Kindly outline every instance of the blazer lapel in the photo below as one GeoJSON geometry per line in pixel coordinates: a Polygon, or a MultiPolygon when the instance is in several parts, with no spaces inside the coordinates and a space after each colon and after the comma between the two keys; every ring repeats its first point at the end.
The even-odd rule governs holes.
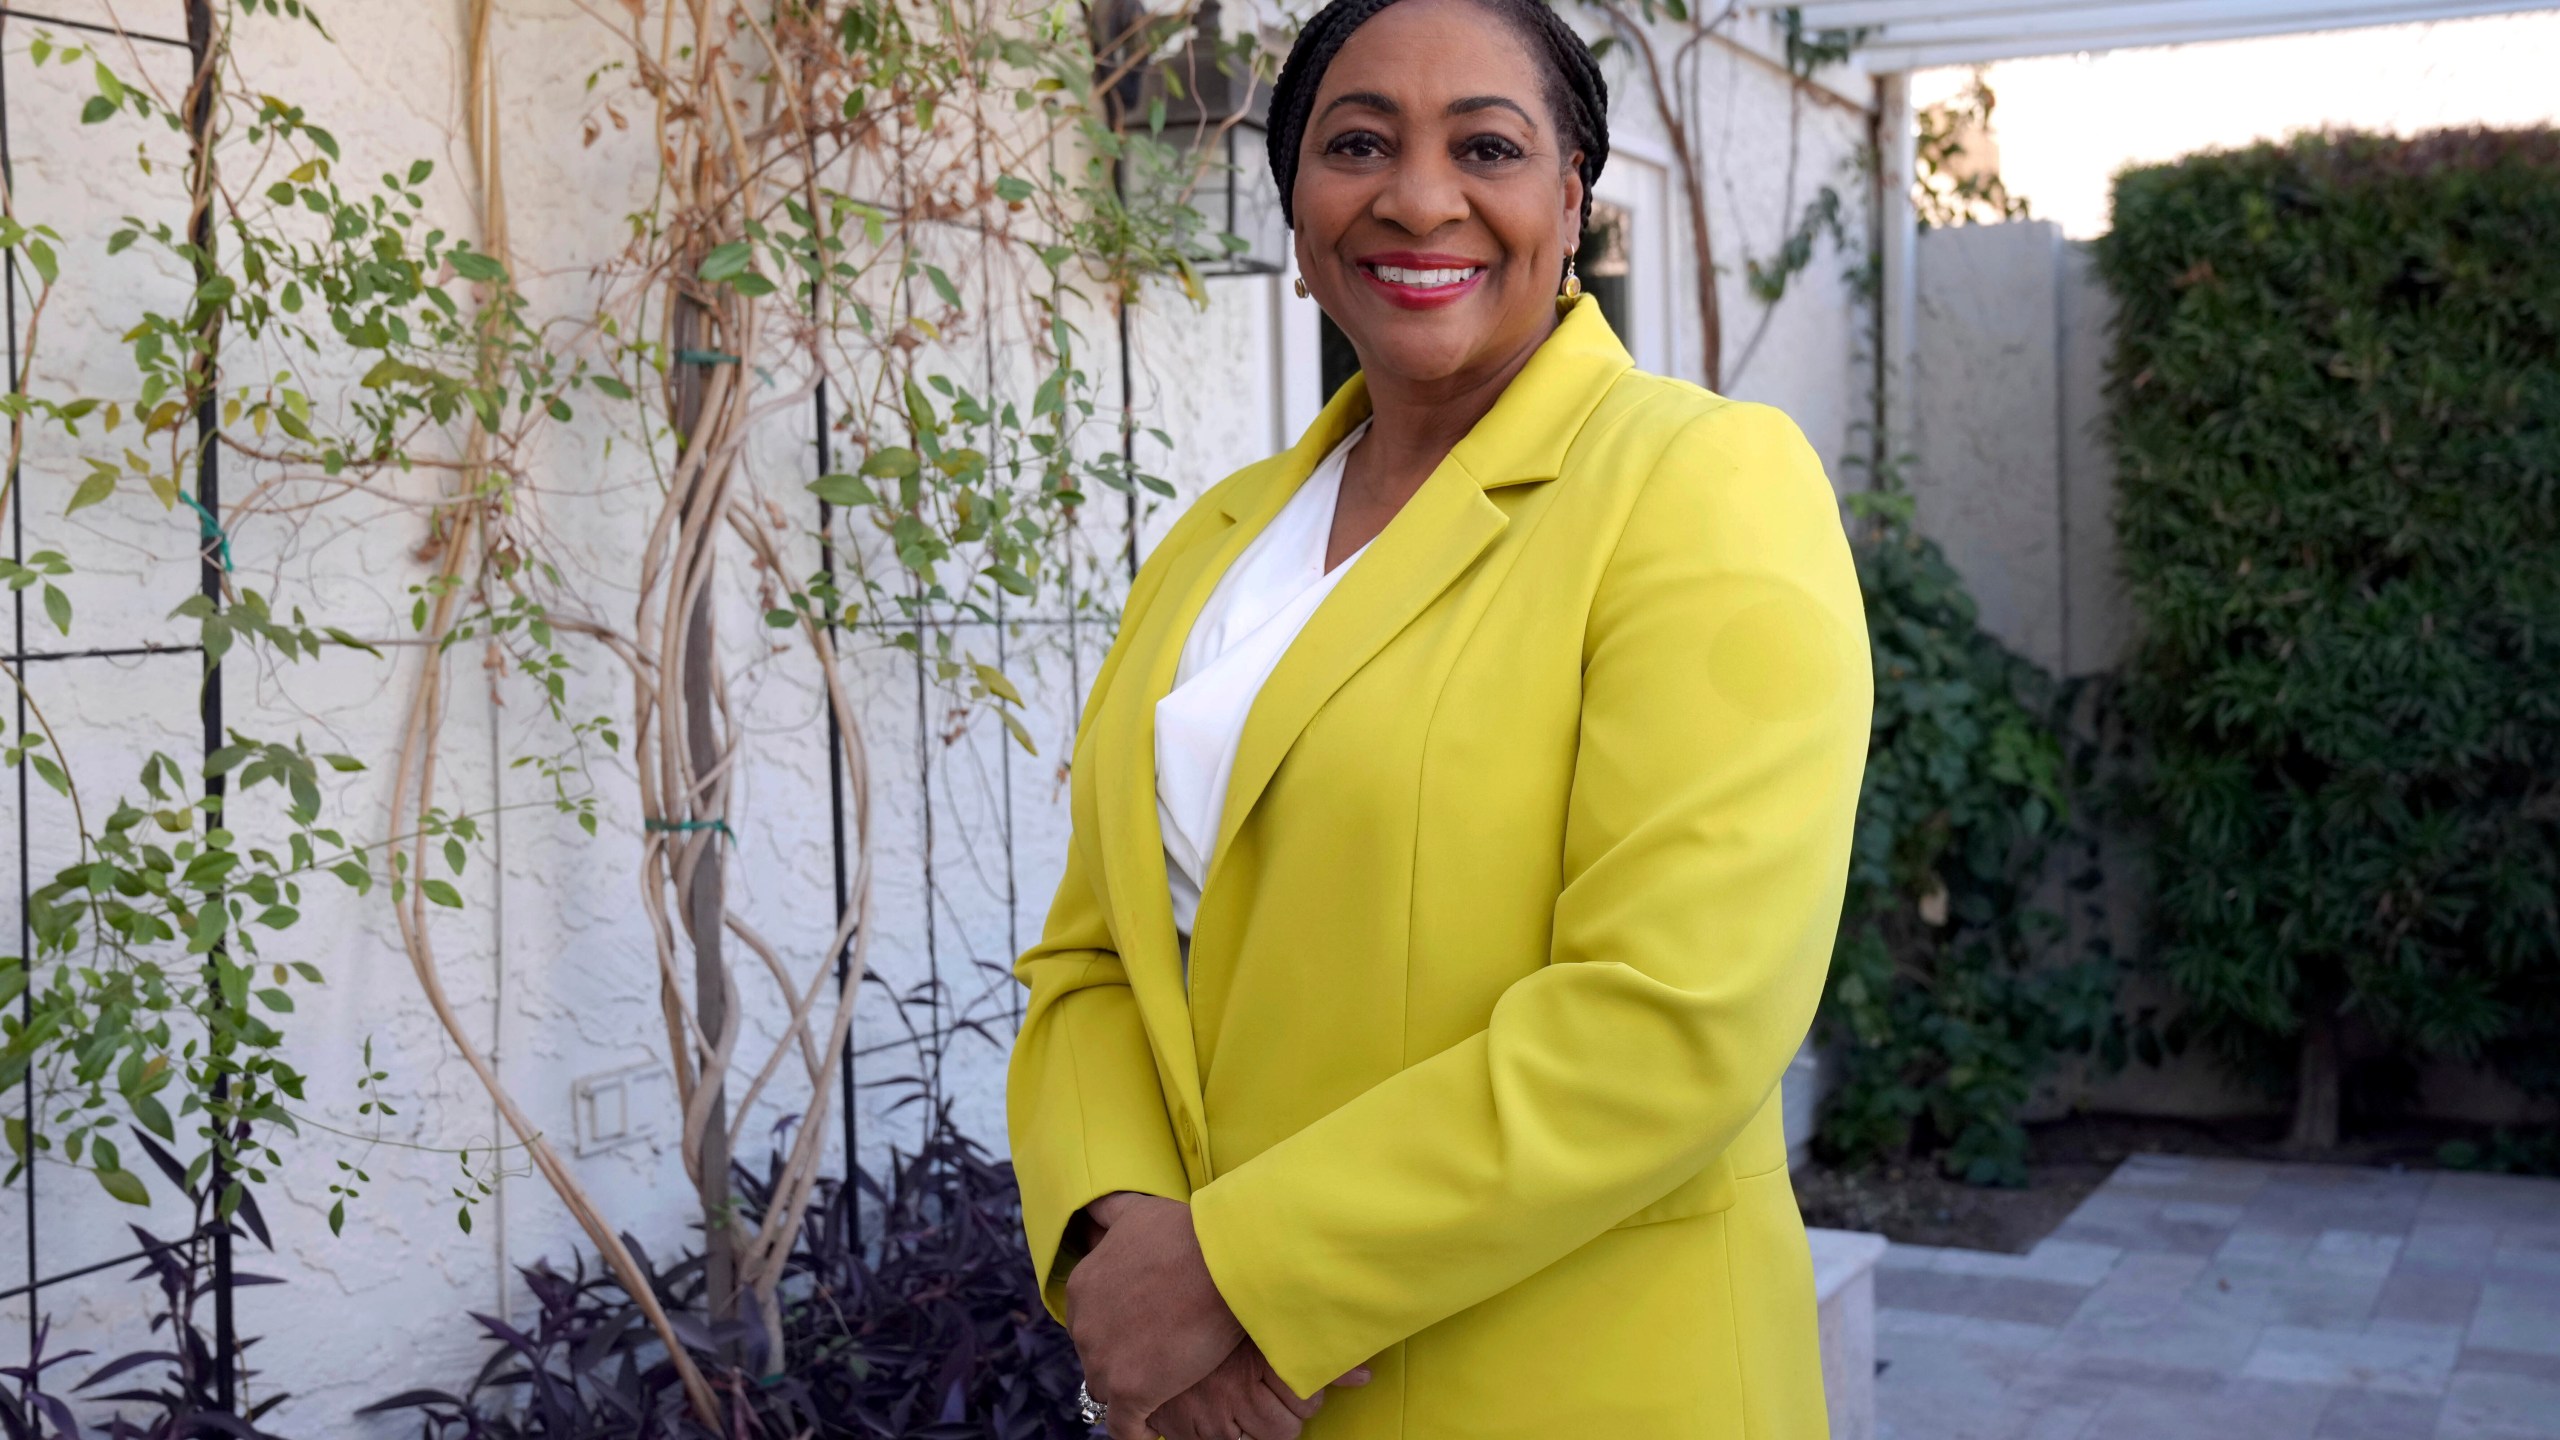
{"type": "Polygon", "coordinates": [[[1507,528],[1507,514],[1486,493],[1502,486],[1555,478],[1584,421],[1632,362],[1589,296],[1572,308],[1491,409],[1458,444],[1372,543],[1284,654],[1249,710],[1206,884],[1214,882],[1236,834],[1301,732],[1336,691],[1452,585],[1507,528]]]}
{"type": "Polygon", "coordinates": [[[1124,641],[1126,653],[1095,718],[1094,783],[1104,885],[1112,907],[1121,959],[1160,1061],[1180,1093],[1169,1098],[1198,1125],[1203,1108],[1198,1067],[1170,902],[1156,799],[1153,719],[1156,705],[1171,688],[1183,647],[1199,612],[1236,555],[1267,525],[1335,443],[1366,415],[1365,389],[1355,381],[1337,394],[1297,444],[1227,489],[1217,502],[1221,522],[1162,559],[1169,569],[1153,603],[1124,641]]]}
{"type": "Polygon", "coordinates": [[[1274,668],[1248,712],[1211,862],[1212,879],[1223,865],[1233,836],[1257,802],[1299,734],[1337,690],[1455,581],[1507,527],[1507,516],[1486,495],[1482,486],[1452,459],[1444,460],[1321,604],[1274,668]]]}

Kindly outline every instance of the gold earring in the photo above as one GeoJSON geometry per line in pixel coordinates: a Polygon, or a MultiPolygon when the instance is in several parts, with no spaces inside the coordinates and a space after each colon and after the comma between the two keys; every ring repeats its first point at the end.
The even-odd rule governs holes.
{"type": "Polygon", "coordinates": [[[1309,297],[1309,290],[1302,275],[1293,280],[1293,289],[1298,298],[1304,299],[1309,297]]]}
{"type": "Polygon", "coordinates": [[[1569,256],[1567,271],[1558,297],[1560,305],[1570,305],[1583,291],[1578,275],[1575,260],[1569,256]]]}

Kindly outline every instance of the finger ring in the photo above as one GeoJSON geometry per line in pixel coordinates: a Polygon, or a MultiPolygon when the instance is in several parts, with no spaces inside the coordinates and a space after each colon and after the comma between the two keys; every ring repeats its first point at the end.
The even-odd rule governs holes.
{"type": "Polygon", "coordinates": [[[1097,1401],[1091,1394],[1087,1386],[1080,1382],[1077,1400],[1080,1419],[1087,1425],[1098,1425],[1105,1422],[1108,1409],[1107,1403],[1097,1401]]]}

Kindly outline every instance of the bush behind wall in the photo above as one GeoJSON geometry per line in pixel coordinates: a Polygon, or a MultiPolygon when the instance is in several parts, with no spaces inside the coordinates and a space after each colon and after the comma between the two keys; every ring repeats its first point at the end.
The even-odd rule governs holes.
{"type": "Polygon", "coordinates": [[[2121,175],[2098,265],[2121,306],[2110,378],[2125,572],[2145,626],[2124,698],[2150,758],[2141,793],[2156,827],[2158,953],[2198,1032],[2242,1068],[2296,1094],[2295,1141],[2316,1146],[2335,1139],[2341,1074],[2360,1058],[2405,1075],[2426,1055],[2491,1061],[2533,1093],[2560,1088],[2560,387],[2560,132],[2455,130],[2405,140],[2344,132],[2197,156],[2121,175]]]}
{"type": "Polygon", "coordinates": [[[1856,1165],[1931,1156],[1943,1171],[1976,1184],[2026,1184],[2030,1141],[2020,1118],[2040,1082],[2064,1056],[2095,1053],[2105,1069],[2123,1064],[2130,1032],[2116,1012],[2115,968],[2108,956],[2067,952],[2064,920],[2037,900],[2071,831],[2060,697],[2052,679],[1982,629],[1973,599],[1941,550],[1912,527],[1912,499],[1887,475],[1877,491],[1854,496],[1857,559],[1875,673],[1875,712],[1841,923],[1816,1032],[1837,1065],[1837,1084],[1824,1107],[1816,1144],[1827,1159],[1856,1165]]]}

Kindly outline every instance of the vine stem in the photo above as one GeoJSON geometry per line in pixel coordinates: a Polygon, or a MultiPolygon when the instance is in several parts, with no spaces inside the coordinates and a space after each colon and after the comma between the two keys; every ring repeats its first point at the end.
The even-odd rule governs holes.
{"type": "Polygon", "coordinates": [[[1645,68],[1649,92],[1676,162],[1696,253],[1703,382],[1711,391],[1722,385],[1722,321],[1713,243],[1703,177],[1697,162],[1692,134],[1663,71],[1655,46],[1644,25],[1614,0],[1594,0],[1619,34],[1638,51],[1645,68]]]}
{"type": "MultiPolygon", "coordinates": [[[[718,1397],[673,1327],[649,1277],[506,1085],[447,997],[427,926],[423,884],[393,908],[415,974],[434,1014],[529,1155],[658,1337],[697,1418],[717,1432],[723,1423],[718,1397]]],[[[497,98],[490,43],[493,0],[472,0],[468,114],[472,149],[479,171],[484,233],[494,255],[505,255],[506,211],[496,126],[497,98]]],[[[389,828],[400,833],[405,808],[427,811],[433,794],[437,735],[442,721],[444,647],[440,643],[426,654],[403,733],[389,828]]],[[[472,556],[486,499],[480,494],[486,473],[465,467],[455,535],[440,558],[438,591],[431,609],[430,633],[440,638],[450,633],[465,564],[472,556]]],[[[484,460],[490,437],[474,424],[465,456],[484,460]]],[[[412,849],[419,877],[424,873],[424,838],[412,849]]],[[[489,363],[489,346],[484,340],[482,361],[489,363]]]]}
{"type": "Polygon", "coordinates": [[[63,792],[71,803],[80,845],[79,855],[85,862],[90,852],[90,838],[76,780],[60,740],[31,691],[25,684],[17,666],[0,664],[0,674],[6,675],[60,759],[54,762],[60,769],[64,779],[63,792]]]}

